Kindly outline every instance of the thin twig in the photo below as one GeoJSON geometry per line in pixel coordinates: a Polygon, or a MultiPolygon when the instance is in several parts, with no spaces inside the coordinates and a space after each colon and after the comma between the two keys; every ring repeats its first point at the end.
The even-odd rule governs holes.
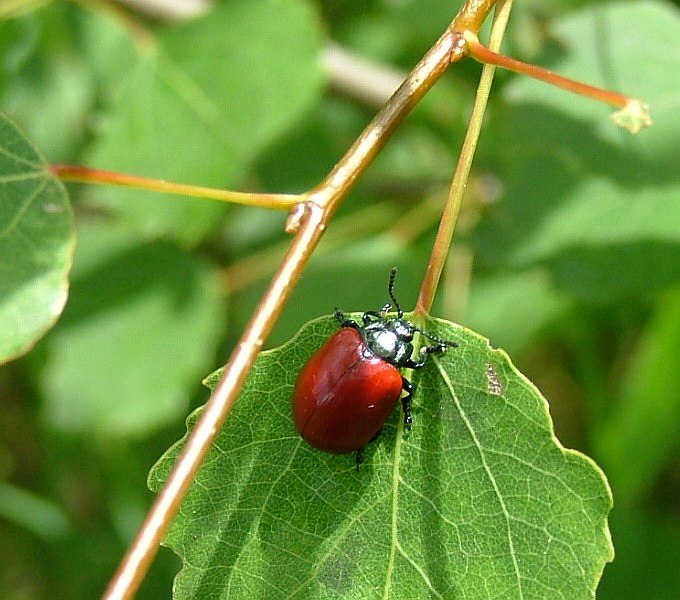
{"type": "Polygon", "coordinates": [[[305,195],[255,193],[239,192],[223,189],[171,182],[164,180],[72,165],[50,164],[50,171],[64,181],[105,184],[175,195],[183,195],[198,198],[208,199],[263,208],[287,210],[305,199],[305,195]]]}
{"type": "MultiPolygon", "coordinates": [[[[448,199],[440,224],[415,310],[421,313],[429,313],[449,250],[460,211],[464,194],[481,129],[495,69],[492,65],[485,65],[482,74],[473,106],[472,113],[460,155],[452,181],[448,199]]],[[[507,25],[513,0],[501,1],[495,12],[490,44],[494,48],[499,48],[507,25]]]]}

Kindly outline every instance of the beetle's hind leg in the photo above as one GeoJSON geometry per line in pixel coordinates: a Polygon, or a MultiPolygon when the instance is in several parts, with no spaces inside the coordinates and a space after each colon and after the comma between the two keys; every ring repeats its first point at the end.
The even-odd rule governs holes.
{"type": "Polygon", "coordinates": [[[402,388],[407,394],[401,398],[401,401],[404,418],[403,422],[406,429],[410,430],[413,422],[411,414],[411,403],[414,391],[414,385],[409,381],[402,376],[402,388]]]}
{"type": "Polygon", "coordinates": [[[365,447],[362,447],[355,451],[355,468],[357,472],[360,470],[360,467],[363,462],[364,456],[364,451],[365,447]]]}

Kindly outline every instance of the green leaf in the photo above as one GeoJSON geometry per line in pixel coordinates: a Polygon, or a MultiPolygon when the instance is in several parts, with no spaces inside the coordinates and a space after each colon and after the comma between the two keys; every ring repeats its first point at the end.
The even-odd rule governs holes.
{"type": "Polygon", "coordinates": [[[40,11],[28,12],[20,17],[0,22],[0,38],[11,42],[5,49],[0,46],[0,105],[25,131],[31,139],[52,162],[72,162],[81,151],[83,143],[91,136],[91,112],[96,101],[96,92],[88,67],[87,55],[78,43],[81,27],[77,18],[79,11],[62,3],[51,3],[40,11]]]}
{"type": "Polygon", "coordinates": [[[571,306],[561,295],[554,290],[548,274],[542,268],[522,272],[499,273],[478,275],[472,280],[463,320],[469,327],[477,331],[481,331],[490,336],[494,344],[501,346],[509,352],[518,352],[531,346],[540,331],[550,323],[557,321],[571,306]]]}
{"type": "Polygon", "coordinates": [[[167,243],[144,243],[123,232],[122,228],[103,223],[84,222],[79,224],[80,241],[77,249],[71,297],[63,318],[44,344],[49,358],[36,380],[44,398],[42,416],[51,427],[71,433],[87,432],[91,435],[138,436],[157,430],[186,413],[188,403],[200,375],[211,361],[222,332],[223,301],[215,269],[199,257],[191,255],[167,243]]]}
{"type": "MultiPolygon", "coordinates": [[[[397,410],[388,421],[378,441],[369,445],[359,471],[353,455],[329,455],[313,449],[297,436],[290,415],[291,392],[300,367],[337,326],[329,317],[310,322],[290,343],[261,354],[238,402],[198,476],[165,542],[183,558],[184,566],[175,583],[176,597],[445,598],[592,598],[604,565],[613,555],[606,520],[612,501],[602,471],[587,457],[562,447],[554,436],[545,399],[516,369],[503,351],[490,348],[486,340],[469,330],[440,321],[428,321],[426,329],[460,344],[415,373],[414,426],[405,433],[397,410]]],[[[150,487],[158,491],[185,440],[167,451],[150,473],[150,487]]],[[[189,429],[197,419],[197,412],[189,418],[189,429]]]]}
{"type": "Polygon", "coordinates": [[[607,3],[567,16],[554,25],[562,59],[549,65],[552,70],[589,83],[639,97],[650,104],[654,126],[634,136],[615,127],[609,118],[611,108],[527,78],[517,78],[504,89],[510,104],[504,142],[507,146],[503,196],[479,231],[478,248],[487,261],[522,269],[538,264],[550,266],[559,285],[582,297],[603,301],[640,294],[666,287],[680,278],[680,202],[680,180],[677,167],[677,142],[680,132],[674,96],[680,84],[680,18],[667,4],[652,2],[630,3],[607,3]],[[648,69],[651,60],[657,68],[648,69]],[[654,30],[654,36],[642,34],[654,30]]]}
{"type": "Polygon", "coordinates": [[[75,239],[72,211],[65,192],[59,181],[48,173],[45,161],[12,122],[0,113],[0,254],[2,261],[0,272],[0,362],[5,362],[26,352],[50,329],[61,313],[67,298],[68,284],[67,278],[71,265],[75,239]]]}
{"type": "MultiPolygon", "coordinates": [[[[319,61],[320,34],[314,13],[302,2],[277,0],[265,3],[232,0],[224,2],[201,18],[160,30],[150,47],[143,47],[112,100],[99,137],[88,159],[88,163],[106,168],[200,185],[226,186],[238,182],[259,153],[301,119],[321,92],[322,74],[319,61]]],[[[194,243],[214,227],[225,206],[215,203],[175,198],[163,200],[127,190],[97,191],[96,202],[115,207],[132,225],[154,234],[169,233],[187,243],[194,243]]]]}
{"type": "Polygon", "coordinates": [[[60,507],[49,500],[41,497],[33,492],[0,480],[0,514],[3,520],[15,523],[39,537],[56,541],[64,538],[69,531],[70,525],[67,515],[60,507]]]}

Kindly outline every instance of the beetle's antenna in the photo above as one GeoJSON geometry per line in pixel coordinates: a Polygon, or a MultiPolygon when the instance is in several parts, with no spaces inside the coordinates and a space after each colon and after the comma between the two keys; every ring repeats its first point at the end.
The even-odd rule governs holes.
{"type": "Polygon", "coordinates": [[[399,304],[394,295],[394,288],[397,271],[397,267],[396,266],[391,269],[389,278],[388,287],[388,293],[392,301],[397,312],[397,315],[400,320],[403,316],[403,312],[399,304]]]}

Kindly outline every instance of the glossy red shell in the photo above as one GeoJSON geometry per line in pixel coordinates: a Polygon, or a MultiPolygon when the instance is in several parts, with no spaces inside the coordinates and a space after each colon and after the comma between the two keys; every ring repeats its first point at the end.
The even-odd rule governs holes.
{"type": "Polygon", "coordinates": [[[293,418],[299,434],[312,446],[331,453],[348,453],[362,448],[376,435],[389,416],[400,397],[402,389],[402,378],[398,369],[388,362],[369,353],[358,331],[350,327],[344,327],[336,333],[313,355],[300,372],[293,394],[293,418]]]}

